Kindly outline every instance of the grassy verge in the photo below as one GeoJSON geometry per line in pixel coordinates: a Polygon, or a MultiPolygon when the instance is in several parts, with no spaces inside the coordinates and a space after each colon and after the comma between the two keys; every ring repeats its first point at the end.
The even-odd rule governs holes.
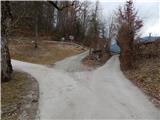
{"type": "Polygon", "coordinates": [[[125,71],[124,70],[125,75],[131,80],[149,96],[150,96],[151,101],[158,107],[160,108],[160,61],[160,41],[158,40],[156,41],[145,43],[136,44],[135,47],[134,51],[135,55],[134,54],[134,59],[133,63],[135,67],[136,68],[131,70],[125,71]]]}
{"type": "Polygon", "coordinates": [[[17,120],[21,112],[22,106],[26,101],[24,101],[24,98],[28,95],[28,91],[32,90],[31,89],[31,86],[34,80],[32,80],[30,76],[24,73],[14,71],[12,75],[12,79],[8,82],[2,83],[1,86],[1,99],[2,113],[1,120],[17,120]]]}
{"type": "Polygon", "coordinates": [[[50,43],[45,42],[42,40],[38,42],[38,47],[39,48],[35,49],[33,43],[29,41],[32,41],[30,40],[27,41],[27,40],[19,42],[15,41],[16,40],[11,40],[11,41],[9,45],[10,52],[11,54],[11,58],[23,61],[35,63],[40,64],[52,64],[67,57],[83,52],[84,50],[80,47],[73,45],[66,44],[50,43]]]}
{"type": "Polygon", "coordinates": [[[137,68],[132,70],[124,71],[125,75],[131,80],[148,95],[151,97],[151,101],[158,107],[160,108],[160,65],[159,58],[154,58],[156,59],[148,59],[141,61],[140,61],[136,64],[137,66],[137,68]]]}

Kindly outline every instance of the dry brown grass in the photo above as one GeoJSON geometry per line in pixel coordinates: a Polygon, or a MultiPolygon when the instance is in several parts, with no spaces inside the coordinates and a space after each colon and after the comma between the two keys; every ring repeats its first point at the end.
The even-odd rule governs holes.
{"type": "MultiPolygon", "coordinates": [[[[137,69],[129,70],[125,72],[125,73],[129,79],[130,79],[137,85],[147,94],[152,97],[158,100],[157,102],[160,101],[160,65],[159,58],[155,59],[152,59],[141,62],[139,62],[137,69]]],[[[160,106],[159,102],[157,105],[159,104],[160,106]]]]}
{"type": "Polygon", "coordinates": [[[2,83],[1,86],[1,95],[2,93],[1,97],[2,111],[3,115],[2,113],[2,120],[17,120],[18,115],[22,100],[23,100],[23,96],[26,96],[28,91],[30,87],[29,87],[32,83],[33,79],[32,81],[31,79],[27,74],[18,72],[13,72],[12,77],[12,79],[8,82],[2,83]]]}
{"type": "Polygon", "coordinates": [[[158,41],[152,43],[142,44],[139,49],[137,47],[136,52],[137,53],[135,56],[134,63],[135,69],[130,70],[126,71],[124,71],[125,75],[131,80],[148,95],[150,96],[152,101],[160,108],[160,51],[160,42],[159,44],[158,41]]]}
{"type": "MultiPolygon", "coordinates": [[[[33,43],[32,44],[31,40],[21,40],[21,42],[17,42],[17,41],[11,39],[10,41],[11,41],[9,45],[10,52],[12,60],[13,59],[15,59],[23,61],[35,63],[40,64],[52,64],[59,60],[61,60],[67,57],[83,52],[82,48],[78,47],[74,45],[63,44],[53,43],[49,42],[51,43],[44,42],[43,40],[39,41],[37,50],[36,48],[35,50],[33,43]]],[[[30,39],[32,39],[31,37],[30,39]]]]}

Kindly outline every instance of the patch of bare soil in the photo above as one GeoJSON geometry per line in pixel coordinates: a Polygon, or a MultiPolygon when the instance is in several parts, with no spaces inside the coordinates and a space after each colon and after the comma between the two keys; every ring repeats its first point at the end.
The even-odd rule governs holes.
{"type": "Polygon", "coordinates": [[[37,81],[29,75],[25,73],[17,72],[14,71],[12,75],[12,79],[8,82],[2,83],[1,86],[1,96],[2,112],[1,119],[4,120],[18,120],[16,119],[23,120],[34,120],[36,116],[38,108],[39,89],[37,81]]]}
{"type": "Polygon", "coordinates": [[[103,56],[102,56],[98,59],[94,56],[96,55],[89,55],[85,57],[82,61],[83,64],[90,67],[95,67],[95,68],[99,66],[101,66],[106,63],[106,61],[112,56],[107,53],[104,53],[103,56]]]}
{"type": "Polygon", "coordinates": [[[82,47],[74,45],[75,44],[60,44],[60,42],[55,42],[55,43],[51,41],[52,42],[44,42],[48,40],[45,39],[45,40],[40,39],[38,42],[38,48],[34,48],[34,44],[33,42],[34,38],[25,37],[27,38],[22,37],[24,38],[10,38],[9,48],[10,50],[11,58],[14,59],[28,62],[40,64],[52,64],[67,57],[77,54],[78,54],[85,51],[82,47]]]}

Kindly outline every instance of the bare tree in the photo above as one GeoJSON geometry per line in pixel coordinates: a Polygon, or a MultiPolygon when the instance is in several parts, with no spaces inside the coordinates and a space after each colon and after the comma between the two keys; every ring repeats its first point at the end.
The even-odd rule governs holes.
{"type": "Polygon", "coordinates": [[[92,52],[99,49],[99,44],[98,43],[100,39],[99,40],[100,28],[99,15],[98,17],[99,11],[99,1],[96,1],[95,5],[95,9],[92,14],[91,17],[89,32],[90,39],[92,40],[90,46],[90,50],[89,54],[92,54],[92,52]]]}
{"type": "Polygon", "coordinates": [[[127,70],[128,69],[133,68],[132,62],[133,58],[133,44],[134,40],[140,29],[143,25],[142,20],[141,21],[137,15],[137,12],[134,7],[133,5],[133,1],[132,0],[128,0],[130,1],[127,1],[123,9],[120,7],[118,11],[118,24],[117,26],[118,30],[117,41],[121,49],[121,56],[120,54],[122,68],[127,70]]]}
{"type": "Polygon", "coordinates": [[[39,3],[41,2],[38,2],[34,1],[35,12],[34,10],[35,14],[34,12],[35,16],[34,15],[35,19],[35,35],[34,48],[38,48],[38,44],[39,34],[39,26],[40,26],[39,22],[39,18],[41,13],[40,10],[42,6],[43,5],[39,3]]]}

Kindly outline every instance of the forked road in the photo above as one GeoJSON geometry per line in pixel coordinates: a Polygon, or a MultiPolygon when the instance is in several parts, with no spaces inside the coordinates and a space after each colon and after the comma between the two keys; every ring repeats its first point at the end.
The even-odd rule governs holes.
{"type": "Polygon", "coordinates": [[[83,53],[81,54],[67,58],[61,61],[57,62],[53,68],[49,68],[45,66],[12,60],[13,68],[19,70],[26,72],[30,74],[37,79],[39,84],[40,90],[39,111],[37,119],[43,120],[64,119],[66,118],[71,119],[112,119],[110,118],[119,119],[160,119],[160,111],[156,108],[154,106],[141,91],[128,80],[124,76],[120,70],[118,56],[113,56],[106,64],[99,68],[94,70],[90,70],[82,65],[80,62],[82,58],[87,54],[83,53]]]}

